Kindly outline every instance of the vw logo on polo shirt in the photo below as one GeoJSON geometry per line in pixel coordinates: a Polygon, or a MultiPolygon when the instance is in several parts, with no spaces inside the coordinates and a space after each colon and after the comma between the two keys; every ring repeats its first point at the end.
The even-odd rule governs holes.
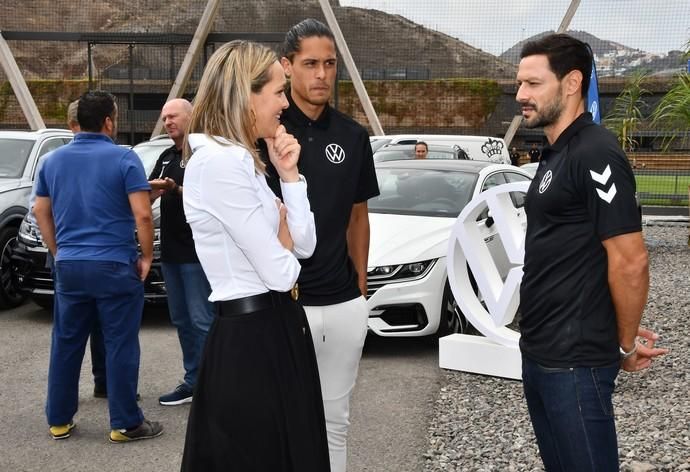
{"type": "Polygon", "coordinates": [[[543,194],[548,188],[549,187],[553,177],[552,172],[551,170],[548,170],[541,180],[538,190],[540,194],[543,194]]]}
{"type": "Polygon", "coordinates": [[[530,182],[513,182],[491,188],[473,198],[465,207],[458,217],[450,235],[447,257],[448,282],[457,303],[468,321],[485,336],[498,344],[517,348],[520,334],[507,326],[515,317],[519,304],[519,289],[523,274],[525,233],[526,225],[524,212],[515,209],[510,196],[512,192],[526,193],[530,182]],[[489,248],[489,243],[499,241],[507,259],[507,266],[500,270],[489,248]],[[487,238],[486,223],[477,219],[488,209],[495,224],[491,226],[501,238],[487,238]],[[471,283],[470,270],[476,281],[476,286],[471,283]]]}
{"type": "Polygon", "coordinates": [[[345,159],[346,155],[345,152],[341,146],[335,143],[330,143],[326,148],[326,156],[331,163],[338,164],[342,163],[345,159]]]}

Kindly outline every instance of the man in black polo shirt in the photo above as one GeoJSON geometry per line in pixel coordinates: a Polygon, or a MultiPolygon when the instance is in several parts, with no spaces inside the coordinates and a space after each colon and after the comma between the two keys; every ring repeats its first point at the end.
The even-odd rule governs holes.
{"type": "MultiPolygon", "coordinates": [[[[316,223],[317,245],[312,257],[301,261],[302,267],[299,278],[299,301],[303,303],[310,324],[319,368],[329,445],[331,472],[344,472],[346,468],[346,437],[349,424],[349,404],[367,331],[368,309],[366,302],[369,231],[367,200],[379,194],[368,133],[361,125],[329,106],[328,102],[335,84],[336,68],[336,49],[333,34],[327,26],[315,19],[307,19],[291,28],[286,35],[281,62],[290,81],[290,89],[287,94],[290,105],[283,113],[281,119],[287,130],[297,138],[301,146],[299,170],[308,182],[308,195],[316,223]]],[[[268,180],[276,194],[280,195],[276,178],[268,180]]],[[[278,175],[269,165],[268,175],[278,175]]]]}
{"type": "Polygon", "coordinates": [[[593,61],[586,44],[567,35],[556,34],[528,43],[523,47],[517,78],[519,88],[516,97],[521,106],[525,125],[530,128],[542,127],[550,145],[543,149],[539,167],[528,192],[526,204],[527,224],[524,272],[521,288],[520,346],[523,358],[523,386],[530,415],[546,470],[608,471],[618,469],[617,443],[611,396],[619,367],[631,372],[650,366],[652,358],[666,351],[653,347],[656,334],[638,328],[648,293],[648,261],[635,199],[635,181],[630,167],[614,135],[594,123],[584,108],[593,61]],[[646,345],[637,342],[636,336],[648,338],[646,345]]]}
{"type": "Polygon", "coordinates": [[[152,188],[152,201],[161,196],[161,266],[166,286],[167,300],[171,321],[177,330],[183,356],[184,380],[171,392],[161,396],[159,400],[159,404],[170,406],[191,402],[193,389],[196,383],[199,364],[207,333],[213,320],[213,305],[207,300],[212,291],[196,254],[192,233],[184,214],[182,196],[183,189],[184,169],[182,158],[182,148],[192,109],[191,103],[183,99],[172,99],[164,105],[161,115],[168,136],[174,141],[173,145],[162,153],[149,177],[149,182],[152,188]]]}
{"type": "Polygon", "coordinates": [[[528,151],[528,155],[531,163],[539,162],[541,153],[540,152],[535,143],[534,142],[531,146],[530,150],[528,151]]]}

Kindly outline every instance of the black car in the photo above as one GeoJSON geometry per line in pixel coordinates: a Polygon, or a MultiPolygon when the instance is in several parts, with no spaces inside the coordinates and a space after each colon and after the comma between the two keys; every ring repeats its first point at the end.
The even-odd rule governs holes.
{"type": "MultiPolygon", "coordinates": [[[[31,215],[27,214],[22,221],[17,237],[17,243],[12,255],[13,271],[18,282],[19,288],[40,306],[47,308],[52,306],[54,294],[54,285],[51,271],[46,262],[47,250],[43,243],[39,229],[31,215]]],[[[145,282],[145,302],[150,303],[164,303],[168,301],[160,263],[160,218],[159,199],[153,205],[154,228],[153,261],[148,277],[145,282]]],[[[151,141],[138,145],[133,148],[142,160],[147,175],[151,172],[159,155],[164,149],[172,144],[171,140],[160,137],[151,141]]]]}

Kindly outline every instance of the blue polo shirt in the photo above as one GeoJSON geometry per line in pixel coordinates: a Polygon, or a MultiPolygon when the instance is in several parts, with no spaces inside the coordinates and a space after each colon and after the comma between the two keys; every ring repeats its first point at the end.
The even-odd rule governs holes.
{"type": "Polygon", "coordinates": [[[129,263],[137,259],[137,249],[135,237],[135,222],[127,194],[150,189],[141,160],[133,151],[116,145],[108,136],[98,133],[78,133],[70,145],[56,149],[40,170],[36,192],[37,196],[50,198],[56,231],[57,251],[56,260],[96,260],[129,263]]]}

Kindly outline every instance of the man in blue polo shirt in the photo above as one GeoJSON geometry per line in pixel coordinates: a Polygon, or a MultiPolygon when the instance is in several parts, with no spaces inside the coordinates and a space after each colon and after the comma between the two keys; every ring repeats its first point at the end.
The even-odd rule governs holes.
{"type": "Polygon", "coordinates": [[[111,426],[110,439],[114,443],[155,437],[163,433],[160,424],[146,420],[136,401],[140,350],[138,336],[144,301],[143,284],[151,265],[153,250],[153,223],[149,199],[149,186],[141,161],[133,151],[117,146],[112,139],[116,136],[117,108],[113,97],[109,92],[86,92],[79,100],[77,116],[82,130],[71,144],[55,151],[39,173],[34,213],[46,245],[55,258],[56,284],[55,288],[56,306],[53,325],[46,411],[51,436],[56,440],[70,437],[78,404],[78,381],[87,338],[96,320],[100,322],[105,340],[108,400],[111,426]],[[142,255],[137,257],[135,225],[142,255]]]}
{"type": "MultiPolygon", "coordinates": [[[[94,396],[100,398],[107,398],[105,359],[105,350],[103,338],[100,327],[96,322],[92,329],[90,337],[90,347],[92,366],[92,371],[94,379],[94,396]]],[[[36,198],[36,189],[39,181],[38,176],[44,164],[53,154],[52,150],[40,157],[37,163],[35,173],[36,177],[31,190],[29,201],[29,217],[34,223],[33,209],[36,198]]],[[[67,112],[67,123],[70,130],[75,134],[81,131],[77,118],[78,99],[69,104],[67,112]]],[[[54,279],[54,262],[52,254],[49,251],[46,258],[46,265],[53,273],[54,279]]]]}

